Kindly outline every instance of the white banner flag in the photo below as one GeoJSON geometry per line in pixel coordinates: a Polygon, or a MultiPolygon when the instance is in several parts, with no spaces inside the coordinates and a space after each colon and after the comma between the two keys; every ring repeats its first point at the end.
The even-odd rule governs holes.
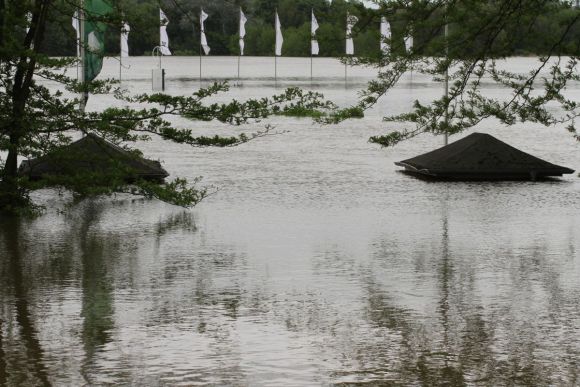
{"type": "Polygon", "coordinates": [[[207,55],[208,55],[210,51],[210,47],[209,47],[205,33],[204,23],[208,16],[202,9],[200,13],[200,17],[201,35],[201,45],[206,56],[207,55]]]}
{"type": "Polygon", "coordinates": [[[352,29],[357,22],[358,22],[358,18],[355,16],[348,13],[347,14],[346,39],[346,54],[349,55],[354,55],[354,43],[352,37],[352,29]]]}
{"type": "Polygon", "coordinates": [[[245,45],[244,38],[246,34],[245,25],[247,21],[247,19],[242,10],[240,6],[240,23],[239,30],[240,42],[239,40],[240,48],[240,55],[244,56],[244,49],[245,45]]]}
{"type": "Polygon", "coordinates": [[[314,55],[318,55],[319,53],[319,46],[318,42],[316,38],[316,32],[319,27],[319,25],[317,21],[313,12],[312,10],[311,37],[312,35],[311,42],[311,54],[314,55]]]}
{"type": "Polygon", "coordinates": [[[129,48],[128,41],[130,29],[130,26],[125,21],[121,33],[121,46],[120,44],[121,50],[121,57],[129,57],[129,48]]]}
{"type": "Polygon", "coordinates": [[[282,54],[283,38],[281,27],[281,25],[277,11],[276,10],[275,19],[276,43],[275,48],[275,55],[277,56],[281,56],[282,54]]]}
{"type": "MultiPolygon", "coordinates": [[[[27,26],[26,29],[27,35],[30,30],[30,24],[31,26],[33,16],[31,12],[28,12],[26,15],[27,26]]],[[[74,21],[73,22],[74,24],[74,21]]]]}
{"type": "Polygon", "coordinates": [[[406,50],[409,54],[412,51],[414,43],[414,40],[412,35],[407,35],[404,40],[406,50]]]}
{"type": "Polygon", "coordinates": [[[160,51],[162,55],[172,55],[170,50],[169,47],[169,40],[168,35],[166,29],[169,22],[164,12],[160,8],[160,51]]]}
{"type": "Polygon", "coordinates": [[[389,45],[386,41],[391,39],[391,32],[390,25],[386,18],[382,16],[380,29],[381,35],[381,39],[380,46],[381,50],[384,55],[388,55],[389,51],[389,45]]]}
{"type": "Polygon", "coordinates": [[[72,25],[76,32],[76,41],[77,53],[77,57],[80,57],[80,23],[78,15],[78,11],[75,11],[73,16],[72,19],[72,25]]]}

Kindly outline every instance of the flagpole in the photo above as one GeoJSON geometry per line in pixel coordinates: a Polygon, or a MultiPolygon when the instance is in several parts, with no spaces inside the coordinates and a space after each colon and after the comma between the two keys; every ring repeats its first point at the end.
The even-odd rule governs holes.
{"type": "Polygon", "coordinates": [[[88,91],[86,87],[86,77],[85,60],[86,56],[85,43],[85,19],[84,4],[84,0],[80,0],[79,17],[79,26],[80,36],[79,40],[80,56],[80,83],[82,86],[82,90],[80,106],[80,110],[83,114],[86,108],[86,104],[88,99],[88,91]]]}
{"type": "Polygon", "coordinates": [[[80,17],[78,9],[77,10],[76,14],[77,18],[77,26],[78,32],[77,30],[76,47],[76,57],[77,61],[76,65],[77,71],[77,81],[80,81],[80,62],[79,64],[80,56],[80,17]]]}
{"type": "Polygon", "coordinates": [[[240,84],[240,67],[241,59],[241,55],[242,54],[238,55],[238,68],[237,66],[238,72],[238,84],[240,84]]]}
{"type": "Polygon", "coordinates": [[[123,59],[123,51],[126,31],[125,29],[126,25],[127,25],[125,21],[123,21],[123,26],[121,30],[120,44],[120,48],[119,69],[119,81],[121,84],[122,80],[123,59]]]}
{"type": "Polygon", "coordinates": [[[313,79],[313,42],[314,36],[312,33],[313,25],[314,21],[314,17],[313,8],[311,8],[311,43],[310,70],[310,82],[312,87],[313,79]]]}
{"type": "Polygon", "coordinates": [[[347,32],[346,38],[346,42],[345,69],[345,88],[347,85],[347,60],[346,60],[348,57],[348,39],[351,38],[347,35],[349,35],[349,22],[350,24],[349,17],[349,12],[347,11],[346,21],[347,23],[347,29],[346,34],[347,32]]]}
{"type": "MultiPolygon", "coordinates": [[[[449,96],[449,63],[447,63],[445,73],[445,94],[446,104],[449,96]]],[[[449,58],[448,35],[448,29],[449,25],[446,19],[445,28],[445,50],[446,60],[450,59],[449,58]]],[[[449,116],[448,107],[447,105],[445,113],[445,126],[447,127],[449,120],[449,116]]],[[[449,133],[445,132],[444,137],[444,145],[448,145],[448,134],[449,133]]],[[[445,16],[447,19],[447,12],[445,16]]]]}
{"type": "Polygon", "coordinates": [[[275,58],[275,87],[277,87],[277,43],[278,45],[277,36],[277,32],[279,27],[278,24],[278,20],[277,7],[275,10],[275,30],[276,28],[275,35],[276,33],[275,52],[274,54],[275,58]]]}
{"type": "Polygon", "coordinates": [[[202,42],[203,26],[203,16],[202,18],[203,9],[201,9],[200,12],[200,29],[199,50],[199,76],[200,88],[202,84],[202,48],[203,50],[202,42]]]}
{"type": "MultiPolygon", "coordinates": [[[[201,88],[202,80],[202,32],[203,34],[201,24],[200,22],[200,30],[199,57],[199,78],[200,86],[201,88]]],[[[200,20],[201,22],[201,17],[200,20]]]]}
{"type": "Polygon", "coordinates": [[[202,83],[202,57],[201,50],[202,48],[200,43],[199,65],[199,77],[200,87],[202,83]]]}
{"type": "Polygon", "coordinates": [[[242,35],[242,16],[243,10],[242,12],[242,8],[240,5],[239,22],[239,50],[238,61],[237,65],[238,75],[238,87],[240,84],[240,67],[241,65],[242,45],[241,43],[243,38],[242,35]]]}
{"type": "Polygon", "coordinates": [[[123,41],[124,37],[123,35],[125,27],[124,24],[121,30],[120,43],[120,48],[119,67],[119,81],[121,84],[122,80],[122,68],[123,48],[123,41]]]}
{"type": "Polygon", "coordinates": [[[310,68],[311,78],[310,76],[311,86],[313,82],[313,56],[311,52],[311,56],[310,59],[311,59],[310,64],[310,68]]]}
{"type": "MultiPolygon", "coordinates": [[[[347,47],[346,58],[348,58],[348,38],[349,40],[348,32],[349,18],[349,14],[347,11],[347,28],[346,45],[347,47]]],[[[345,60],[345,88],[347,85],[347,60],[345,60]]]]}
{"type": "MultiPolygon", "coordinates": [[[[346,36],[346,42],[345,63],[345,87],[347,87],[348,81],[348,72],[347,74],[348,66],[349,46],[349,42],[352,38],[352,27],[354,26],[354,22],[352,26],[351,23],[350,13],[347,10],[346,20],[347,24],[346,29],[347,27],[346,36]]],[[[354,47],[352,50],[354,54],[354,47]]]]}
{"type": "MultiPolygon", "coordinates": [[[[406,38],[407,40],[404,42],[405,46],[405,50],[407,53],[408,54],[412,52],[414,43],[412,35],[413,34],[411,30],[411,35],[406,38]],[[407,45],[411,46],[409,47],[411,48],[407,48],[407,45]],[[411,43],[406,43],[409,42],[411,43]]],[[[412,87],[413,83],[413,67],[411,66],[409,81],[410,83],[410,87],[412,87]]]]}

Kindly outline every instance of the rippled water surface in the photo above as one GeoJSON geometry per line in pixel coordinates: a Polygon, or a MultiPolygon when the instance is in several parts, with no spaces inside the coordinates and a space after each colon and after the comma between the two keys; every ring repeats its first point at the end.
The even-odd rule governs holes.
{"type": "MultiPolygon", "coordinates": [[[[439,97],[442,86],[418,74],[410,74],[364,118],[322,128],[307,119],[278,118],[237,128],[216,123],[175,121],[207,134],[251,133],[273,123],[282,134],[260,138],[238,148],[200,149],[154,141],[138,145],[149,158],[161,159],[172,176],[204,177],[203,184],[218,187],[218,192],[190,211],[155,202],[122,196],[73,203],[53,192],[40,192],[34,197],[48,208],[46,214],[34,220],[0,220],[0,385],[168,385],[297,386],[322,385],[580,385],[580,178],[571,175],[553,182],[429,183],[398,173],[393,162],[442,146],[442,139],[425,135],[387,150],[368,143],[369,136],[384,133],[395,124],[382,122],[382,116],[407,110],[414,100],[439,97]]],[[[347,85],[342,64],[328,59],[316,59],[311,83],[309,59],[280,58],[277,81],[270,58],[243,58],[240,84],[215,100],[267,96],[293,85],[320,91],[342,106],[356,101],[356,93],[375,73],[370,69],[349,69],[347,85]]],[[[555,163],[580,170],[580,148],[561,127],[545,128],[522,123],[507,129],[490,120],[475,128],[555,163]]],[[[169,93],[188,94],[200,87],[198,58],[164,58],[169,93]]],[[[130,58],[123,73],[123,86],[134,92],[150,91],[150,70],[157,65],[151,58],[130,58]]],[[[237,77],[237,58],[204,58],[203,82],[237,77]]],[[[114,102],[109,96],[92,96],[88,109],[99,109],[114,102]]],[[[525,72],[533,59],[511,59],[505,66],[525,72]]],[[[103,75],[118,76],[118,61],[108,60],[103,75]]],[[[499,96],[504,92],[489,84],[485,92],[499,96]]]]}

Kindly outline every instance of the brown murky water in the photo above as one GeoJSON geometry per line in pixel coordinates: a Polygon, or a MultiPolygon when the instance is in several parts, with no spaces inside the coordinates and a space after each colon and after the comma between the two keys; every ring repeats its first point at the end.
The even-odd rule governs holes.
{"type": "MultiPolygon", "coordinates": [[[[49,208],[46,214],[34,220],[0,219],[0,385],[232,385],[236,386],[379,385],[580,385],[580,180],[575,176],[548,183],[518,182],[492,183],[427,183],[398,173],[392,162],[441,146],[441,138],[422,137],[385,151],[366,142],[369,136],[386,131],[381,115],[406,110],[414,99],[438,96],[441,87],[414,73],[365,118],[330,127],[320,127],[307,120],[279,119],[268,121],[287,133],[260,139],[233,149],[194,149],[155,141],[141,145],[147,156],[162,159],[173,176],[205,176],[204,184],[218,186],[220,191],[191,211],[125,196],[84,201],[67,206],[67,199],[47,190],[34,197],[49,208]]],[[[507,130],[490,121],[476,128],[551,161],[580,170],[580,148],[563,129],[518,125],[507,130]]],[[[348,87],[344,83],[342,66],[330,60],[317,60],[313,87],[342,105],[354,101],[356,90],[373,75],[371,70],[351,69],[348,87]]],[[[221,98],[245,98],[274,93],[268,59],[244,58],[242,85],[221,98]]],[[[169,92],[186,93],[198,87],[196,58],[167,58],[169,92]]],[[[279,87],[297,84],[310,88],[308,59],[281,59],[279,87]]],[[[133,91],[148,91],[151,59],[131,57],[131,70],[125,70],[125,85],[133,91]]],[[[236,74],[236,58],[206,58],[208,76],[223,78],[236,74]]],[[[191,123],[201,133],[259,131],[264,122],[233,129],[216,123],[191,123]]],[[[106,97],[94,97],[89,108],[97,109],[112,101],[106,97]]],[[[525,69],[531,59],[513,59],[509,66],[525,69]]],[[[118,73],[117,63],[109,61],[105,70],[111,77],[118,73]]],[[[489,93],[502,93],[489,86],[489,93]]]]}

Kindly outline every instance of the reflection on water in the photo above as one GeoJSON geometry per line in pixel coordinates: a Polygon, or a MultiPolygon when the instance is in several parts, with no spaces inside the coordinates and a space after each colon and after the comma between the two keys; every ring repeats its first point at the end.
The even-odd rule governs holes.
{"type": "MultiPolygon", "coordinates": [[[[8,380],[5,369],[15,369],[21,372],[27,371],[33,378],[34,384],[43,385],[49,385],[46,369],[42,360],[43,352],[37,336],[37,331],[34,320],[29,307],[28,292],[28,282],[23,277],[25,255],[20,246],[20,228],[18,222],[13,220],[8,220],[2,229],[5,238],[6,254],[2,255],[7,260],[3,264],[2,277],[3,289],[12,289],[10,296],[4,293],[3,296],[11,299],[13,310],[13,321],[2,317],[2,322],[6,321],[8,334],[13,323],[16,323],[19,329],[19,337],[23,354],[21,363],[12,364],[7,354],[0,361],[4,366],[4,372],[0,375],[4,377],[4,384],[8,380]],[[21,371],[20,366],[24,367],[21,371]]],[[[15,382],[22,383],[29,381],[23,375],[16,375],[15,382]]]]}
{"type": "Polygon", "coordinates": [[[163,208],[158,213],[169,212],[156,221],[142,220],[131,227],[114,222],[117,214],[146,212],[149,202],[118,202],[112,207],[105,201],[87,201],[52,219],[1,221],[1,298],[0,385],[24,385],[130,383],[150,385],[165,384],[295,385],[322,384],[373,384],[381,382],[428,385],[460,385],[476,383],[487,385],[575,385],[578,381],[580,347],[578,288],[577,278],[564,278],[567,265],[578,266],[577,243],[571,234],[558,255],[543,242],[509,248],[492,247],[486,252],[465,248],[445,196],[426,231],[417,230],[397,235],[386,233],[370,244],[368,257],[345,254],[335,243],[317,251],[311,265],[284,263],[272,256],[272,263],[289,265],[287,276],[259,266],[242,253],[209,237],[197,226],[192,213],[163,208]],[[502,256],[488,256],[493,250],[502,256]]]}
{"type": "MultiPolygon", "coordinates": [[[[222,385],[247,386],[370,385],[580,385],[580,194],[578,178],[567,177],[558,182],[456,183],[428,184],[396,172],[393,162],[439,146],[439,138],[421,137],[393,149],[380,150],[365,141],[382,130],[381,115],[406,108],[418,96],[439,94],[438,86],[414,77],[414,87],[397,91],[363,119],[331,127],[316,127],[308,120],[272,119],[274,125],[288,134],[260,139],[234,149],[194,149],[155,141],[141,145],[148,158],[163,159],[171,174],[192,178],[200,175],[221,190],[190,212],[155,202],[122,197],[83,201],[58,212],[64,205],[50,190],[34,196],[52,209],[37,219],[0,219],[0,386],[45,385],[222,385]]],[[[552,161],[578,168],[580,157],[577,146],[557,130],[535,127],[500,129],[490,123],[480,129],[552,161]]],[[[236,99],[274,92],[259,75],[246,74],[252,83],[231,91],[236,99]]],[[[323,90],[342,105],[354,99],[349,90],[321,82],[323,90]]],[[[192,123],[193,129],[213,134],[217,129],[236,134],[241,130],[212,123],[192,123]]],[[[174,93],[187,94],[196,82],[186,80],[171,83],[174,93]]],[[[136,91],[147,91],[147,78],[136,75],[130,86],[136,91]]],[[[91,99],[93,109],[111,103],[104,96],[91,99]]],[[[150,66],[134,63],[137,73],[149,74],[150,66]]],[[[215,71],[230,71],[218,58],[215,71]]],[[[245,131],[261,130],[261,123],[241,128],[245,131]]],[[[187,66],[174,58],[174,71],[187,66]]],[[[369,80],[367,72],[352,75],[369,80]]]]}
{"type": "Polygon", "coordinates": [[[85,354],[81,369],[84,379],[91,384],[95,382],[91,376],[91,367],[94,363],[95,356],[99,349],[111,341],[111,333],[114,326],[113,319],[114,310],[113,303],[113,294],[112,277],[108,274],[111,269],[109,259],[119,256],[121,243],[120,237],[110,236],[105,242],[102,237],[96,237],[91,231],[91,226],[98,221],[101,204],[96,205],[89,203],[78,221],[77,234],[70,236],[78,241],[80,255],[82,299],[81,303],[82,333],[82,338],[85,354]]]}

